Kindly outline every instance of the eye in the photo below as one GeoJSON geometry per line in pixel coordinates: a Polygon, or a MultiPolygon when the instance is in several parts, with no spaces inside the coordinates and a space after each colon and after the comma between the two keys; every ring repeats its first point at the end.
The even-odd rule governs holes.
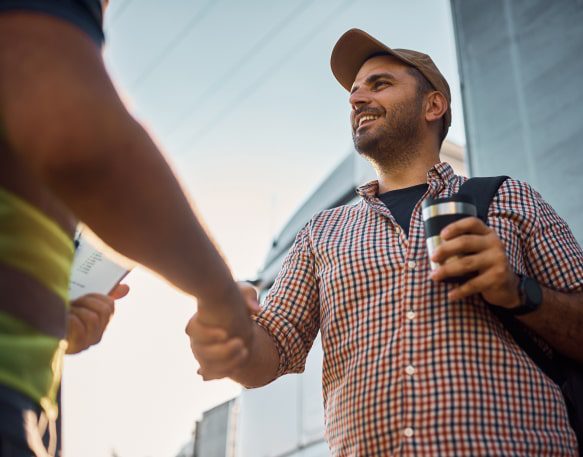
{"type": "Polygon", "coordinates": [[[390,86],[390,84],[388,81],[384,80],[377,80],[373,85],[373,90],[380,90],[390,86]]]}

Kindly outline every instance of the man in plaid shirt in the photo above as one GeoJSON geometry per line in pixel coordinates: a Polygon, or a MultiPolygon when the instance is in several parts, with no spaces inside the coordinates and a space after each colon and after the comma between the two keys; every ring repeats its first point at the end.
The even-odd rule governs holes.
{"type": "Polygon", "coordinates": [[[300,231],[260,312],[255,316],[254,341],[247,347],[221,330],[203,325],[195,314],[186,328],[204,379],[230,377],[248,387],[261,386],[284,374],[301,372],[314,339],[320,330],[324,354],[322,378],[326,419],[326,436],[333,456],[544,456],[577,455],[577,444],[559,388],[536,365],[517,344],[489,308],[488,303],[507,309],[536,336],[559,352],[582,362],[583,356],[583,252],[566,224],[531,186],[509,178],[500,188],[490,207],[487,226],[477,218],[467,218],[449,225],[440,233],[444,241],[431,258],[442,266],[431,273],[421,215],[421,201],[428,197],[445,197],[456,193],[465,180],[439,159],[439,150],[451,121],[449,86],[429,56],[414,51],[391,49],[360,30],[353,29],[341,36],[330,58],[334,75],[350,93],[352,131],[356,150],[373,164],[379,179],[359,188],[360,202],[320,212],[300,231]],[[443,280],[476,272],[474,277],[458,287],[443,280]]]}

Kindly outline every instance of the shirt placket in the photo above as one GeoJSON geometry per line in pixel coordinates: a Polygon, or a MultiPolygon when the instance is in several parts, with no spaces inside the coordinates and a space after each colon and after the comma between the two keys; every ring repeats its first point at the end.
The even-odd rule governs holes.
{"type": "Polygon", "coordinates": [[[404,356],[402,361],[403,389],[403,421],[401,429],[401,456],[416,456],[415,442],[420,439],[421,430],[416,429],[416,412],[421,410],[419,402],[421,398],[419,394],[423,382],[421,370],[423,363],[422,356],[418,349],[418,342],[424,303],[420,291],[423,290],[422,282],[427,281],[427,254],[423,223],[420,216],[422,201],[429,195],[435,195],[443,189],[443,184],[438,176],[434,177],[429,176],[429,187],[426,193],[417,204],[413,211],[405,256],[405,263],[403,269],[403,283],[404,289],[403,298],[405,313],[403,329],[403,352],[404,356]]]}
{"type": "Polygon", "coordinates": [[[385,205],[375,199],[368,200],[374,210],[384,216],[392,225],[398,238],[398,243],[402,261],[399,285],[403,292],[399,303],[395,303],[399,308],[399,314],[405,318],[397,317],[402,324],[400,345],[399,366],[400,374],[395,381],[401,380],[400,410],[398,416],[401,420],[393,421],[395,431],[398,436],[395,455],[415,455],[415,440],[419,433],[415,427],[415,411],[419,411],[418,398],[418,389],[420,388],[419,367],[422,362],[419,358],[416,344],[419,328],[418,322],[420,310],[419,283],[428,279],[425,276],[426,251],[424,231],[420,217],[421,202],[430,194],[435,195],[441,191],[443,186],[439,179],[430,179],[428,191],[414,209],[408,238],[385,205]]]}
{"type": "Polygon", "coordinates": [[[436,196],[444,189],[444,183],[438,173],[433,173],[428,180],[429,188],[414,209],[408,237],[388,209],[379,199],[372,195],[364,196],[372,210],[383,216],[391,226],[388,230],[393,230],[398,239],[399,253],[401,257],[401,267],[398,287],[403,291],[399,303],[392,304],[399,307],[398,319],[401,325],[397,368],[400,372],[393,382],[399,383],[401,387],[399,407],[390,408],[391,413],[396,413],[396,417],[388,418],[392,424],[393,432],[397,437],[394,449],[394,455],[412,456],[416,455],[415,446],[415,441],[419,436],[419,431],[415,427],[415,411],[419,410],[418,404],[420,383],[419,370],[420,363],[416,340],[418,336],[421,298],[419,290],[419,281],[425,281],[426,248],[423,225],[420,219],[421,203],[428,195],[436,196]]]}
{"type": "Polygon", "coordinates": [[[424,230],[419,220],[420,202],[413,211],[403,269],[403,307],[405,311],[402,333],[403,337],[402,381],[403,391],[403,420],[401,431],[402,455],[415,455],[415,439],[419,432],[415,426],[415,412],[419,409],[417,405],[419,383],[423,381],[419,380],[419,369],[421,365],[416,344],[418,337],[419,327],[418,323],[420,310],[418,301],[419,283],[424,280],[423,265],[425,261],[425,253],[424,230]]]}
{"type": "Polygon", "coordinates": [[[402,336],[397,346],[401,349],[398,352],[398,364],[400,372],[393,382],[401,384],[400,401],[399,407],[395,408],[394,402],[390,412],[396,416],[389,418],[396,428],[395,433],[398,437],[395,443],[395,455],[402,453],[409,454],[413,449],[410,445],[415,433],[411,408],[413,404],[414,380],[416,369],[414,355],[414,324],[416,313],[413,303],[413,298],[416,271],[418,267],[417,257],[419,248],[415,239],[411,242],[386,206],[376,198],[369,198],[368,202],[372,210],[383,216],[390,225],[387,230],[393,232],[398,239],[398,247],[401,260],[399,283],[397,287],[403,291],[400,301],[391,305],[399,307],[397,319],[405,327],[399,332],[402,336]]]}

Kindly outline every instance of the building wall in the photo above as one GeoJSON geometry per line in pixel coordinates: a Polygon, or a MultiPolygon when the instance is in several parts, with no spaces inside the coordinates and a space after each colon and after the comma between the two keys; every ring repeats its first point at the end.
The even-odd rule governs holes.
{"type": "Polygon", "coordinates": [[[238,411],[238,399],[233,399],[204,412],[201,420],[196,425],[194,448],[194,457],[234,457],[235,450],[233,441],[235,437],[238,411]]]}
{"type": "Polygon", "coordinates": [[[470,174],[480,176],[505,174],[525,180],[535,187],[571,226],[579,242],[583,242],[583,102],[583,0],[451,0],[463,96],[470,174]]]}

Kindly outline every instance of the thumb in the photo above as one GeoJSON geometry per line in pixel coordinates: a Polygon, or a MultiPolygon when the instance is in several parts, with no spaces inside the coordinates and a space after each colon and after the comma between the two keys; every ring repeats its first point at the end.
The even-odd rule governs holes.
{"type": "Polygon", "coordinates": [[[255,287],[249,283],[245,282],[238,282],[239,288],[246,302],[248,309],[251,314],[257,314],[261,309],[259,304],[258,299],[257,291],[255,287]]]}
{"type": "Polygon", "coordinates": [[[259,313],[261,311],[261,307],[259,303],[256,298],[246,297],[245,298],[247,306],[249,312],[254,315],[259,313]]]}
{"type": "Polygon", "coordinates": [[[108,294],[112,299],[116,300],[120,299],[124,297],[128,294],[130,289],[128,285],[126,284],[119,284],[108,294]]]}

